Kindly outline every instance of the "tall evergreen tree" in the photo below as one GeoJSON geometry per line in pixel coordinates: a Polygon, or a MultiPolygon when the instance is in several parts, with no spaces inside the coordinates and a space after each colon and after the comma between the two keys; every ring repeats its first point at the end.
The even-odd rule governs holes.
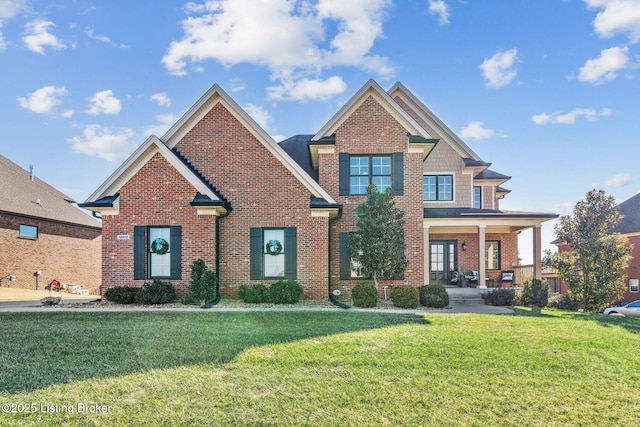
{"type": "Polygon", "coordinates": [[[376,188],[373,184],[368,187],[366,201],[356,209],[358,231],[350,234],[350,246],[351,258],[362,266],[364,272],[371,275],[377,289],[380,280],[387,280],[403,273],[408,263],[405,256],[404,227],[404,212],[394,206],[393,191],[388,187],[384,193],[377,192],[376,188]]]}
{"type": "Polygon", "coordinates": [[[546,253],[545,264],[555,269],[559,276],[566,282],[571,294],[582,298],[586,311],[599,311],[622,298],[625,288],[626,278],[622,271],[627,267],[631,258],[632,247],[624,236],[610,231],[620,222],[622,217],[617,210],[614,197],[606,195],[603,190],[593,190],[588,192],[584,201],[580,201],[574,206],[573,216],[562,216],[554,229],[558,239],[570,246],[574,251],[559,253],[546,253]]]}

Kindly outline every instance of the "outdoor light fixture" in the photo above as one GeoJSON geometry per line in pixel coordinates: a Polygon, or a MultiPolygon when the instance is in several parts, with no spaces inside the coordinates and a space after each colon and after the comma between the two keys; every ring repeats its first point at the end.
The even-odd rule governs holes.
{"type": "Polygon", "coordinates": [[[465,241],[464,240],[461,246],[462,250],[465,251],[467,250],[467,245],[465,241]]]}

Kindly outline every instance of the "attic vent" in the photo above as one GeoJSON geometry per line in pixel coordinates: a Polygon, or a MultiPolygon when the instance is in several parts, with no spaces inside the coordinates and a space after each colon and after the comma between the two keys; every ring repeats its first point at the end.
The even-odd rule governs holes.
{"type": "Polygon", "coordinates": [[[33,181],[34,181],[35,175],[35,171],[34,173],[35,168],[34,165],[30,165],[30,180],[33,181]]]}

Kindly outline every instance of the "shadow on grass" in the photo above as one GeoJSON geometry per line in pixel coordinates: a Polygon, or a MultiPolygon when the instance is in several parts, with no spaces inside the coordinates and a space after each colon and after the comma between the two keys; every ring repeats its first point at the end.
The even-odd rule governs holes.
{"type": "Polygon", "coordinates": [[[122,375],[137,372],[203,363],[224,364],[246,349],[252,347],[290,342],[298,340],[407,324],[428,324],[424,318],[412,314],[304,311],[280,312],[266,312],[180,313],[173,312],[151,313],[147,312],[37,313],[7,313],[0,316],[0,331],[3,337],[0,343],[0,393],[30,391],[56,384],[86,379],[122,375]]]}
{"type": "Polygon", "coordinates": [[[597,322],[604,327],[621,327],[632,333],[640,333],[640,319],[621,316],[612,316],[599,313],[569,312],[568,311],[540,309],[535,307],[514,307],[515,315],[521,316],[540,317],[557,317],[568,318],[576,320],[591,321],[597,322]]]}

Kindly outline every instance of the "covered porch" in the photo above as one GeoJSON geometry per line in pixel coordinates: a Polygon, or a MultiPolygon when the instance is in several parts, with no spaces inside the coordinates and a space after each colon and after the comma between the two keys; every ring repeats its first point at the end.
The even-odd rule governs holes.
{"type": "Polygon", "coordinates": [[[480,288],[514,285],[516,280],[502,282],[502,272],[517,270],[519,265],[518,242],[518,235],[522,230],[533,229],[532,251],[533,255],[532,277],[542,279],[542,260],[541,227],[542,223],[558,216],[553,214],[514,212],[480,209],[438,208],[425,208],[423,223],[424,239],[424,283],[450,285],[454,271],[461,269],[468,273],[473,270],[474,285],[480,288]]]}

